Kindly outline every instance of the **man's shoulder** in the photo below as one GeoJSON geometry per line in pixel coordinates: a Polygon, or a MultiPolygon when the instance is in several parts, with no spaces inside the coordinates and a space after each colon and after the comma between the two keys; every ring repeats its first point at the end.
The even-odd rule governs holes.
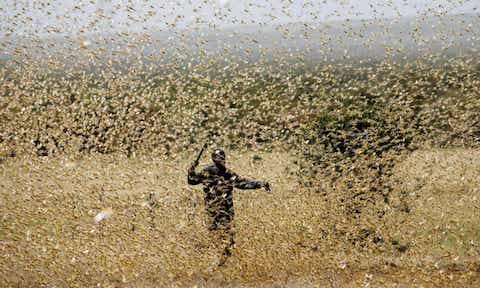
{"type": "Polygon", "coordinates": [[[228,168],[227,168],[225,172],[226,174],[231,175],[237,175],[234,171],[228,168]]]}
{"type": "Polygon", "coordinates": [[[223,170],[218,168],[215,164],[212,164],[207,166],[202,169],[202,173],[206,173],[210,175],[227,175],[232,176],[237,175],[234,171],[228,168],[227,168],[223,170]]]}
{"type": "Polygon", "coordinates": [[[202,173],[207,173],[212,174],[216,173],[218,169],[217,168],[214,164],[209,164],[211,165],[205,166],[202,170],[201,169],[202,173]]]}

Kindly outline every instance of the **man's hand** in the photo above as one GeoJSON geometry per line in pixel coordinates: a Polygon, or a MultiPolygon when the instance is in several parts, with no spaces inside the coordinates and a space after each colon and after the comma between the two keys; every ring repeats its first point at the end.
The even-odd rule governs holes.
{"type": "Polygon", "coordinates": [[[197,167],[199,163],[195,161],[193,162],[195,163],[191,163],[193,164],[189,167],[188,172],[190,173],[194,172],[196,167],[197,167]]]}
{"type": "Polygon", "coordinates": [[[266,191],[271,192],[271,188],[269,182],[265,181],[262,183],[263,189],[264,187],[266,191]]]}

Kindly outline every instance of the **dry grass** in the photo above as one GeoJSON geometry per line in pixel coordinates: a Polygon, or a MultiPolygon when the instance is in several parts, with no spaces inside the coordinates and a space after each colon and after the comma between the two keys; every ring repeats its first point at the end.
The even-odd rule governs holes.
{"type": "Polygon", "coordinates": [[[400,178],[408,180],[404,183],[405,192],[415,198],[411,212],[412,224],[418,228],[410,231],[402,231],[403,237],[416,240],[415,245],[424,249],[432,248],[432,252],[439,253],[451,253],[463,257],[478,258],[480,250],[480,229],[478,216],[480,211],[480,150],[473,150],[452,149],[448,150],[423,151],[415,153],[406,161],[397,167],[400,178]]]}
{"type": "Polygon", "coordinates": [[[229,161],[231,168],[246,176],[269,179],[274,187],[272,195],[262,191],[237,191],[235,195],[237,242],[234,254],[225,267],[215,268],[217,251],[211,237],[207,232],[201,188],[186,185],[185,176],[190,157],[180,156],[176,159],[132,158],[93,155],[61,158],[21,158],[8,160],[1,165],[0,182],[1,241],[0,280],[4,287],[85,287],[99,284],[103,287],[153,287],[178,285],[225,286],[327,286],[336,287],[366,285],[380,286],[443,285],[450,286],[479,284],[480,234],[478,216],[480,201],[479,188],[480,150],[436,150],[415,153],[397,167],[397,176],[405,181],[401,190],[416,196],[410,204],[411,212],[402,216],[394,215],[385,218],[384,223],[372,223],[401,243],[409,243],[410,247],[404,254],[392,248],[388,243],[359,249],[332,232],[333,227],[353,225],[337,212],[336,202],[297,186],[292,156],[284,152],[257,152],[262,160],[255,160],[252,153],[232,152],[229,161]],[[98,212],[108,208],[114,210],[111,217],[96,224],[93,219],[98,212]]]}
{"type": "MultiPolygon", "coordinates": [[[[420,10],[405,28],[398,30],[406,18],[384,19],[389,5],[382,5],[369,21],[346,21],[323,25],[320,19],[338,18],[337,11],[324,11],[325,5],[302,5],[313,18],[283,20],[274,10],[270,21],[258,19],[256,5],[237,10],[231,1],[153,6],[138,0],[112,6],[104,1],[92,1],[67,8],[26,1],[0,10],[5,19],[0,34],[0,109],[0,287],[54,287],[263,286],[267,287],[450,286],[480,286],[479,174],[480,158],[479,144],[480,140],[480,68],[477,49],[478,29],[473,14],[453,16],[447,13],[463,6],[461,2],[420,10]],[[209,235],[201,188],[186,185],[186,171],[195,150],[206,141],[213,142],[229,151],[231,168],[242,175],[268,179],[274,188],[272,195],[262,191],[236,191],[236,250],[225,266],[217,268],[219,249],[214,235],[209,235]],[[408,153],[423,147],[464,147],[458,150],[426,150],[408,153]],[[128,14],[119,27],[115,17],[128,14]],[[44,26],[41,17],[57,19],[44,26]],[[355,56],[350,50],[366,50],[355,56]]],[[[282,4],[281,15],[293,9],[282,4]]],[[[356,9],[347,2],[341,10],[356,9]]]]}

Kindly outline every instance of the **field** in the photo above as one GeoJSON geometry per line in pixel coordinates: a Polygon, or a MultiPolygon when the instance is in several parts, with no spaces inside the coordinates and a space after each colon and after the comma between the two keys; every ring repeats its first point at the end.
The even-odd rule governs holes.
{"type": "MultiPolygon", "coordinates": [[[[426,286],[474,287],[480,284],[479,175],[480,171],[479,66],[470,58],[453,58],[435,63],[411,62],[401,64],[369,63],[359,65],[341,64],[280,72],[264,67],[262,71],[247,68],[230,75],[220,75],[214,82],[205,74],[132,72],[119,79],[112,74],[96,78],[91,74],[74,73],[63,77],[22,68],[13,73],[3,69],[0,152],[1,233],[0,283],[5,287],[153,287],[164,286],[291,287],[426,286]],[[268,180],[274,186],[271,194],[263,190],[235,192],[235,250],[224,266],[219,267],[220,246],[217,235],[209,233],[201,187],[186,185],[187,169],[204,141],[227,150],[227,165],[241,175],[268,180]]],[[[209,163],[208,155],[204,155],[202,165],[209,163]]]]}
{"type": "Polygon", "coordinates": [[[435,149],[416,152],[396,166],[396,173],[416,196],[407,218],[387,219],[380,229],[400,242],[410,244],[404,252],[393,248],[389,242],[360,250],[329,233],[332,225],[348,225],[336,211],[330,198],[301,188],[296,181],[294,159],[287,151],[261,152],[231,152],[228,159],[229,166],[242,175],[269,179],[274,189],[271,194],[264,191],[237,191],[235,195],[237,242],[234,254],[225,267],[216,267],[217,251],[207,230],[201,188],[186,185],[186,170],[191,160],[186,154],[170,159],[152,157],[128,158],[116,155],[87,155],[13,159],[2,164],[1,183],[2,236],[1,281],[5,287],[59,286],[80,287],[90,286],[113,287],[204,286],[211,287],[222,285],[233,287],[255,286],[272,287],[357,287],[361,285],[400,287],[420,286],[431,287],[439,285],[452,287],[480,285],[480,264],[477,259],[480,252],[479,193],[480,151],[463,149],[448,150],[435,149]],[[102,210],[112,210],[111,217],[95,224],[93,217],[102,210]],[[399,230],[388,228],[389,221],[400,221],[399,230]]]}
{"type": "Polygon", "coordinates": [[[404,1],[325,1],[147,1],[115,1],[19,1],[5,0],[0,5],[0,211],[0,287],[480,287],[480,29],[480,17],[475,1],[404,1]],[[234,190],[235,244],[232,255],[223,264],[221,236],[210,231],[202,187],[187,184],[187,171],[204,143],[209,144],[199,166],[209,165],[213,148],[226,150],[227,167],[243,176],[269,181],[274,190],[234,190]]]}

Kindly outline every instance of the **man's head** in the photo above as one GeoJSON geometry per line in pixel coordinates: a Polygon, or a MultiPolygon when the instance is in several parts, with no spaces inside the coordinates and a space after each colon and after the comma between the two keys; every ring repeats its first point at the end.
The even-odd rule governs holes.
{"type": "Polygon", "coordinates": [[[212,161],[218,166],[225,166],[225,157],[226,159],[225,153],[223,150],[219,149],[215,149],[212,153],[211,155],[212,157],[212,161]]]}

